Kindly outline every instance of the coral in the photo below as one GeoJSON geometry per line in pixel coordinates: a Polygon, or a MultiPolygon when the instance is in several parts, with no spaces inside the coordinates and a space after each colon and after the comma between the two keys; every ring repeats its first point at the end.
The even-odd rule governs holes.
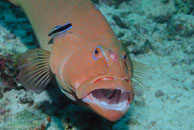
{"type": "Polygon", "coordinates": [[[18,74],[17,65],[17,61],[18,55],[16,54],[9,54],[5,55],[0,55],[0,79],[2,82],[2,86],[1,86],[4,92],[5,91],[15,88],[16,88],[17,84],[17,82],[15,76],[16,78],[18,74]]]}
{"type": "Polygon", "coordinates": [[[45,119],[46,115],[42,114],[36,114],[32,112],[30,112],[26,110],[23,111],[16,114],[12,114],[6,115],[6,117],[4,119],[4,126],[1,125],[1,121],[0,124],[0,129],[33,129],[38,128],[43,124],[47,124],[47,120],[45,119]],[[8,122],[6,121],[7,119],[8,121],[8,122]]]}
{"type": "Polygon", "coordinates": [[[177,12],[180,13],[190,14],[191,13],[194,11],[194,1],[192,0],[175,0],[175,4],[177,8],[177,12]]]}
{"type": "Polygon", "coordinates": [[[122,21],[120,17],[116,15],[113,15],[112,17],[113,19],[119,27],[127,29],[129,29],[129,27],[124,23],[122,21]]]}
{"type": "Polygon", "coordinates": [[[164,18],[165,19],[166,19],[173,15],[176,11],[175,5],[173,0],[166,1],[168,2],[166,3],[165,4],[164,0],[160,1],[162,0],[143,0],[140,4],[141,9],[140,9],[144,15],[145,15],[151,18],[157,19],[159,22],[161,18],[162,22],[164,18]]]}
{"type": "Polygon", "coordinates": [[[35,130],[44,130],[48,129],[49,125],[50,127],[51,121],[52,121],[50,116],[47,116],[47,117],[44,123],[41,124],[40,128],[35,128],[35,130]]]}
{"type": "Polygon", "coordinates": [[[11,110],[9,109],[4,109],[0,107],[0,116],[1,116],[5,114],[11,110]]]}
{"type": "Polygon", "coordinates": [[[168,24],[168,29],[171,35],[174,36],[178,35],[184,37],[192,37],[194,33],[194,16],[187,15],[187,14],[180,13],[175,15],[174,15],[171,19],[168,24]]]}
{"type": "Polygon", "coordinates": [[[164,96],[164,92],[160,90],[158,90],[155,94],[156,97],[159,97],[164,96]]]}
{"type": "Polygon", "coordinates": [[[19,97],[19,100],[21,104],[27,104],[32,105],[34,102],[34,100],[32,96],[26,93],[24,95],[19,97]]]}

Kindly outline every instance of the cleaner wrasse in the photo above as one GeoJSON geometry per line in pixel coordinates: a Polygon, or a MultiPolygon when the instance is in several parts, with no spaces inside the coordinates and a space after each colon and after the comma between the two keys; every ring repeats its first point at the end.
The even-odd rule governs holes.
{"type": "Polygon", "coordinates": [[[90,0],[8,0],[23,9],[27,16],[31,24],[36,37],[39,43],[39,48],[29,50],[23,54],[19,61],[20,67],[19,80],[27,90],[30,90],[39,93],[43,91],[54,76],[58,85],[62,92],[73,101],[83,104],[91,108],[94,112],[111,121],[115,121],[121,118],[129,109],[130,105],[133,101],[134,93],[132,85],[132,80],[136,72],[134,69],[138,63],[133,63],[127,55],[119,40],[116,37],[107,21],[97,8],[96,9],[90,0]]]}

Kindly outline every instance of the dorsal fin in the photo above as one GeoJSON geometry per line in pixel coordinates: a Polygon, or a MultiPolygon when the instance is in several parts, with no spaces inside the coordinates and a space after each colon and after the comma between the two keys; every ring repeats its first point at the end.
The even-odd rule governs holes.
{"type": "Polygon", "coordinates": [[[22,84],[27,90],[31,90],[37,93],[39,93],[43,91],[43,90],[53,78],[53,75],[50,68],[49,62],[50,52],[46,50],[42,49],[31,49],[26,52],[20,57],[19,64],[20,64],[19,67],[20,72],[18,78],[19,80],[22,84]]]}

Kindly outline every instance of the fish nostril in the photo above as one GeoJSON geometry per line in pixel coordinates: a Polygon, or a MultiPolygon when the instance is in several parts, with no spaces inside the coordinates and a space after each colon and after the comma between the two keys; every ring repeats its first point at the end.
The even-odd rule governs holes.
{"type": "Polygon", "coordinates": [[[125,79],[125,81],[129,82],[129,79],[125,79]]]}
{"type": "Polygon", "coordinates": [[[118,56],[111,50],[109,50],[109,57],[115,62],[118,60],[118,56]]]}
{"type": "Polygon", "coordinates": [[[121,79],[126,81],[129,82],[129,80],[128,76],[124,75],[120,77],[122,78],[121,79]]]}

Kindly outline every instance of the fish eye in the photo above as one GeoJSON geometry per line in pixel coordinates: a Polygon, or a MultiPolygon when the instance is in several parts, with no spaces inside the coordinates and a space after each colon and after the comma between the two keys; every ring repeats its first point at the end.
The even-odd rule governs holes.
{"type": "Polygon", "coordinates": [[[95,53],[96,54],[100,53],[99,52],[96,48],[95,53]]]}
{"type": "Polygon", "coordinates": [[[122,59],[125,63],[126,62],[127,56],[127,54],[124,54],[122,59]]]}
{"type": "Polygon", "coordinates": [[[101,47],[100,45],[96,47],[93,53],[93,59],[98,60],[100,58],[102,58],[106,61],[108,61],[108,59],[104,51],[102,45],[101,47]]]}
{"type": "Polygon", "coordinates": [[[122,58],[123,62],[124,62],[124,66],[123,66],[127,74],[129,70],[129,58],[128,58],[126,53],[125,53],[122,58]]]}
{"type": "Polygon", "coordinates": [[[97,46],[94,51],[93,56],[94,59],[96,60],[102,57],[103,55],[102,51],[103,51],[101,47],[102,46],[97,46]]]}

